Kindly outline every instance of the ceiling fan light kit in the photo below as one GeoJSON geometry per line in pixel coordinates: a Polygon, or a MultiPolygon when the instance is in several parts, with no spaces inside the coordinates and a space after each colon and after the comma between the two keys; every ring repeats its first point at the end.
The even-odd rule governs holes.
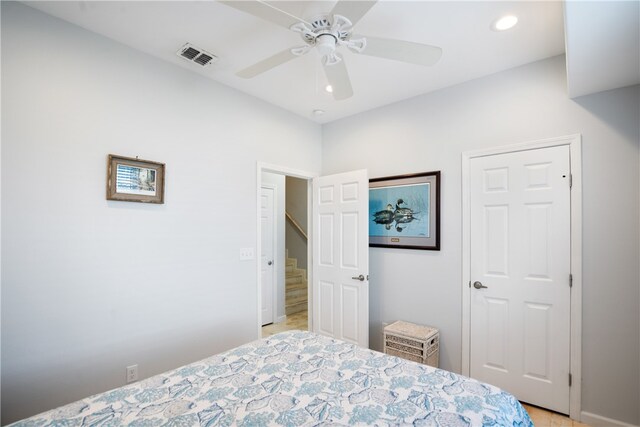
{"type": "Polygon", "coordinates": [[[322,34],[317,37],[316,42],[316,47],[319,53],[324,57],[334,53],[335,51],[337,39],[331,34],[322,34]]]}
{"type": "Polygon", "coordinates": [[[252,78],[280,65],[305,54],[315,48],[321,56],[321,61],[328,82],[327,91],[332,93],[335,100],[349,99],[354,94],[343,56],[336,50],[341,46],[345,46],[353,53],[390,59],[425,66],[433,65],[441,58],[442,50],[438,47],[418,43],[365,36],[352,35],[352,28],[377,2],[377,0],[346,1],[338,1],[329,15],[322,15],[308,22],[261,0],[242,1],[222,0],[222,3],[300,34],[305,45],[288,49],[276,54],[238,72],[238,76],[244,78],[252,78]]]}

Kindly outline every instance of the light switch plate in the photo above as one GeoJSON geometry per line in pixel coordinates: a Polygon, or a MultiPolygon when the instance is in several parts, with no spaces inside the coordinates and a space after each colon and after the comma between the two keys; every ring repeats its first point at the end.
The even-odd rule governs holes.
{"type": "Polygon", "coordinates": [[[253,260],[254,258],[254,248],[241,248],[240,251],[240,260],[253,260]]]}

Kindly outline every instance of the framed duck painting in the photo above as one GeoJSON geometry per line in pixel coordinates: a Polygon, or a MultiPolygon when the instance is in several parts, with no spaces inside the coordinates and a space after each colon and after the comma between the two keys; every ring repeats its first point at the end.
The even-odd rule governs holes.
{"type": "Polygon", "coordinates": [[[369,179],[369,247],[387,247],[409,249],[434,250],[440,250],[440,171],[420,173],[369,179]]]}

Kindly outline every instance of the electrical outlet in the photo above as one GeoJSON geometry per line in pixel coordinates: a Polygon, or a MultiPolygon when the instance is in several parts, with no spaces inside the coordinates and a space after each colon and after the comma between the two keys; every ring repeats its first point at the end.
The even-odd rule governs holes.
{"type": "Polygon", "coordinates": [[[138,380],[138,366],[137,364],[135,365],[127,366],[126,369],[126,383],[130,383],[134,382],[138,380]]]}
{"type": "Polygon", "coordinates": [[[241,248],[240,251],[240,260],[250,260],[254,259],[254,249],[252,248],[241,248]]]}

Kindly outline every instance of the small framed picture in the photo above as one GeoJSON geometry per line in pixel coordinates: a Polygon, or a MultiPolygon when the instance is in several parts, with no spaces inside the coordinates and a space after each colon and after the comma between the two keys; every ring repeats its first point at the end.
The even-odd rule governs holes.
{"type": "Polygon", "coordinates": [[[404,175],[370,179],[369,190],[369,246],[428,250],[440,250],[440,171],[404,175]]]}
{"type": "Polygon", "coordinates": [[[156,162],[114,155],[109,155],[107,169],[107,200],[127,201],[132,202],[153,203],[164,204],[164,188],[165,164],[156,162]]]}

